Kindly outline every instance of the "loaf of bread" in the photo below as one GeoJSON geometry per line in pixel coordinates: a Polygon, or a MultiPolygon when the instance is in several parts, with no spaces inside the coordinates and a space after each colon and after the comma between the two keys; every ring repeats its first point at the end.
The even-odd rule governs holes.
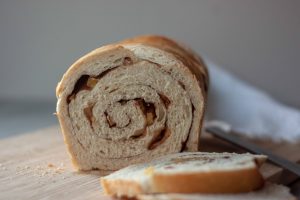
{"type": "Polygon", "coordinates": [[[138,195],[137,199],[140,200],[296,200],[296,198],[290,193],[289,188],[286,187],[282,185],[278,185],[270,183],[266,183],[264,187],[261,189],[257,191],[245,193],[233,194],[167,194],[145,195],[138,195]]]}
{"type": "Polygon", "coordinates": [[[172,193],[211,193],[215,194],[224,193],[235,193],[248,192],[262,188],[264,184],[264,180],[258,169],[267,157],[261,155],[226,153],[185,152],[181,153],[172,154],[155,159],[150,162],[128,166],[107,176],[101,178],[101,184],[104,190],[105,194],[118,197],[126,196],[127,197],[135,197],[141,194],[172,193]]]}
{"type": "Polygon", "coordinates": [[[57,87],[56,94],[58,99],[57,106],[57,114],[68,150],[76,169],[81,170],[99,169],[104,170],[116,170],[134,163],[144,162],[160,156],[185,150],[190,151],[197,151],[202,124],[207,92],[208,78],[207,71],[201,59],[190,50],[167,38],[159,36],[142,36],[99,48],[89,53],[78,60],[67,70],[57,87]]]}

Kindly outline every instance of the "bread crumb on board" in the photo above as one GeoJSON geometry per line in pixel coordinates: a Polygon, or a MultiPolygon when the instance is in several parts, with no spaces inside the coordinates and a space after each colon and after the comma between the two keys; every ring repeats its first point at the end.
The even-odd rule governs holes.
{"type": "Polygon", "coordinates": [[[53,168],[51,167],[55,167],[52,163],[48,163],[48,167],[53,168]]]}
{"type": "Polygon", "coordinates": [[[32,166],[27,165],[17,166],[16,169],[16,175],[20,175],[31,174],[36,177],[45,177],[45,176],[49,177],[58,175],[63,173],[65,169],[64,165],[65,164],[61,162],[60,164],[46,163],[48,164],[30,165],[32,166]]]}
{"type": "Polygon", "coordinates": [[[5,167],[1,162],[0,164],[0,170],[6,171],[7,169],[8,171],[7,167],[5,167]]]}

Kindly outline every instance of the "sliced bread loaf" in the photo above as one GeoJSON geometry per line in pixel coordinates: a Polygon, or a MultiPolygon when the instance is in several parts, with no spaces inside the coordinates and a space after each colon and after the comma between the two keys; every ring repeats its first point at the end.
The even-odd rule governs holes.
{"type": "Polygon", "coordinates": [[[208,81],[208,74],[204,64],[196,54],[168,38],[159,36],[142,36],[102,47],[91,52],[76,61],[66,72],[57,87],[57,114],[68,150],[75,168],[79,170],[89,170],[93,169],[108,170],[116,170],[131,164],[146,162],[160,156],[183,151],[198,151],[198,147],[205,107],[208,81]]]}
{"type": "Polygon", "coordinates": [[[124,168],[109,175],[101,178],[101,183],[106,194],[120,197],[122,196],[133,197],[140,194],[169,193],[234,193],[247,192],[262,188],[264,183],[263,178],[258,169],[260,165],[267,158],[262,155],[223,153],[185,152],[187,153],[178,153],[164,156],[147,163],[134,165],[124,168]]]}

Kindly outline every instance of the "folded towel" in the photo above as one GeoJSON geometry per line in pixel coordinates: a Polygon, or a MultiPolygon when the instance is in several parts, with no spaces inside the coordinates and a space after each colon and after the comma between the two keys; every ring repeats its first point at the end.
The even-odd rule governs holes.
{"type": "MultiPolygon", "coordinates": [[[[275,100],[263,91],[250,85],[234,76],[208,59],[205,59],[207,65],[210,73],[210,89],[208,99],[208,108],[206,121],[208,125],[215,124],[221,122],[226,125],[229,124],[232,129],[238,132],[240,132],[250,137],[263,138],[267,138],[279,141],[281,140],[290,141],[300,140],[300,111],[291,107],[282,104],[275,100]]],[[[224,126],[228,129],[229,127],[224,126]]]]}

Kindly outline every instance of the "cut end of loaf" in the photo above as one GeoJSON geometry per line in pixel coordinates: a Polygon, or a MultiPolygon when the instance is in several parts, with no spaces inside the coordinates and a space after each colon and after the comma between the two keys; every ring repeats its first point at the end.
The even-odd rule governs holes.
{"type": "Polygon", "coordinates": [[[100,169],[105,170],[116,170],[131,164],[143,162],[160,156],[185,150],[190,151],[197,151],[202,124],[207,91],[203,86],[206,81],[207,73],[204,65],[193,53],[170,39],[158,36],[144,36],[99,48],[79,59],[69,68],[58,85],[56,91],[58,99],[57,112],[59,120],[69,152],[76,167],[80,170],[100,169]]]}

